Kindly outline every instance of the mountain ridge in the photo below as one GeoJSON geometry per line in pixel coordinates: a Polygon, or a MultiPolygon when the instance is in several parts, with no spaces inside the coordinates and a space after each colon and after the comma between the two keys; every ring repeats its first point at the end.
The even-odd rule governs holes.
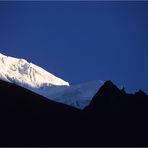
{"type": "Polygon", "coordinates": [[[137,95],[133,94],[125,94],[113,84],[114,85],[105,85],[108,83],[104,83],[104,84],[93,98],[91,102],[85,109],[81,110],[74,108],[64,104],[58,103],[54,101],[49,100],[40,95],[34,93],[22,87],[4,81],[0,81],[0,116],[1,120],[0,125],[0,136],[1,140],[0,142],[0,146],[148,146],[147,136],[148,128],[148,122],[146,117],[148,112],[147,104],[148,96],[141,93],[137,95]],[[110,94],[110,90],[115,90],[114,92],[110,94]],[[118,104],[123,105],[118,108],[118,104]]]}
{"type": "Polygon", "coordinates": [[[62,103],[81,109],[85,108],[90,102],[93,97],[98,90],[103,84],[103,82],[99,80],[76,85],[72,86],[69,85],[69,83],[57,77],[38,66],[28,62],[24,59],[11,57],[0,54],[0,68],[1,66],[0,73],[0,79],[11,83],[14,83],[25,88],[43,96],[51,100],[62,103]]]}
{"type": "Polygon", "coordinates": [[[13,82],[12,80],[20,82],[19,83],[19,85],[23,85],[24,84],[28,85],[31,87],[41,87],[44,83],[48,85],[64,85],[69,86],[69,83],[59,78],[48,72],[42,68],[26,61],[25,59],[20,58],[16,58],[8,56],[6,56],[2,54],[0,54],[0,61],[1,71],[0,71],[3,77],[1,77],[1,80],[4,76],[4,78],[8,78],[8,80],[10,79],[11,81],[8,82],[13,82]]]}

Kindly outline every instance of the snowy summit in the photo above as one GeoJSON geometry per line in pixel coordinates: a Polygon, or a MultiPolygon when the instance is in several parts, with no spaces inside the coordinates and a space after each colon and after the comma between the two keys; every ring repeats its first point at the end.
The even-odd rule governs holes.
{"type": "Polygon", "coordinates": [[[69,83],[59,78],[48,72],[42,68],[26,61],[25,59],[11,57],[0,54],[0,79],[11,83],[15,83],[17,85],[21,86],[30,90],[47,98],[54,101],[62,103],[81,109],[85,108],[99,89],[103,84],[103,82],[98,80],[96,81],[88,82],[86,83],[73,86],[70,86],[69,83]]]}
{"type": "Polygon", "coordinates": [[[64,85],[69,86],[69,83],[55,76],[43,69],[38,66],[34,65],[35,64],[30,63],[23,59],[19,59],[3,55],[4,54],[0,54],[0,75],[1,79],[5,80],[9,82],[18,83],[22,86],[23,85],[27,85],[36,88],[42,87],[44,85],[64,85]]]}

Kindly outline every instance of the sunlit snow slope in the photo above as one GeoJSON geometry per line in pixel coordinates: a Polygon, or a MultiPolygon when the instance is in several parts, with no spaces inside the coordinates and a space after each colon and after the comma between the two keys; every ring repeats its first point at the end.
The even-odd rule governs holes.
{"type": "Polygon", "coordinates": [[[81,109],[82,109],[88,105],[92,98],[102,85],[104,83],[101,81],[94,81],[87,83],[74,86],[70,86],[69,83],[53,75],[42,68],[26,61],[27,60],[10,57],[0,54],[0,79],[8,82],[17,84],[18,85],[24,87],[49,99],[62,103],[81,109]]]}

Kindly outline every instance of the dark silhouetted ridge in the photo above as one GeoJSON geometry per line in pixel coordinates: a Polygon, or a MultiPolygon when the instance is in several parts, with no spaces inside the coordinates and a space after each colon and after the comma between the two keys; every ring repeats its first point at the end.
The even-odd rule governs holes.
{"type": "Polygon", "coordinates": [[[101,94],[106,96],[119,94],[120,92],[117,86],[112,83],[113,82],[109,80],[104,83],[104,84],[100,89],[98,93],[101,95],[101,94]]]}
{"type": "MultiPolygon", "coordinates": [[[[87,121],[91,126],[91,130],[90,133],[93,134],[93,132],[98,134],[98,138],[99,137],[101,141],[100,145],[103,146],[148,146],[148,140],[147,142],[148,137],[146,133],[148,132],[148,121],[147,117],[148,113],[148,97],[144,92],[140,90],[138,93],[134,94],[127,94],[122,88],[121,90],[117,87],[110,81],[106,81],[92,100],[89,106],[84,109],[84,113],[86,117],[88,120],[87,121]]],[[[97,143],[97,141],[94,137],[94,143],[97,143]]]]}
{"type": "Polygon", "coordinates": [[[106,81],[104,84],[93,98],[90,104],[82,111],[69,106],[52,101],[21,87],[17,86],[17,85],[1,81],[0,82],[0,146],[41,146],[88,146],[148,146],[148,135],[147,137],[148,129],[148,121],[147,117],[148,113],[148,96],[144,92],[140,90],[134,94],[127,94],[124,89],[120,89],[114,84],[110,81],[106,81]]]}
{"type": "MultiPolygon", "coordinates": [[[[80,111],[72,107],[59,103],[50,100],[32,92],[26,89],[13,84],[2,81],[0,81],[0,140],[0,146],[56,146],[67,145],[71,144],[73,139],[68,135],[71,130],[71,125],[76,122],[80,111]]],[[[75,135],[74,131],[72,135],[75,135]]]]}
{"type": "Polygon", "coordinates": [[[102,87],[100,89],[96,95],[95,95],[90,104],[85,110],[99,111],[102,112],[127,112],[131,111],[133,112],[137,112],[140,107],[142,111],[143,110],[147,110],[148,100],[148,96],[141,90],[134,94],[127,94],[124,89],[120,89],[110,81],[106,81],[102,87]]]}
{"type": "Polygon", "coordinates": [[[143,96],[147,96],[145,95],[147,94],[140,89],[139,91],[134,94],[136,95],[143,96]]]}
{"type": "Polygon", "coordinates": [[[117,111],[121,110],[123,103],[122,105],[123,98],[126,94],[110,81],[106,81],[102,87],[100,89],[96,95],[95,95],[90,104],[90,105],[85,109],[90,108],[90,110],[97,111],[97,110],[103,112],[101,111],[106,112],[117,111]]]}

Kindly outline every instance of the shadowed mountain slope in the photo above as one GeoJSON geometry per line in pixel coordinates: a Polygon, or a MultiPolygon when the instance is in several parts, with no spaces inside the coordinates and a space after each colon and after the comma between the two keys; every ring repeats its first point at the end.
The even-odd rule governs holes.
{"type": "MultiPolygon", "coordinates": [[[[44,146],[56,144],[59,145],[66,143],[64,138],[64,134],[72,128],[70,127],[71,123],[76,122],[76,116],[80,111],[72,107],[59,103],[52,101],[34,93],[28,90],[11,83],[0,81],[0,137],[0,146],[44,146]]],[[[65,135],[67,138],[69,137],[65,135]]]]}
{"type": "Polygon", "coordinates": [[[123,90],[118,89],[111,81],[106,81],[92,100],[88,107],[81,111],[69,106],[52,101],[34,93],[28,90],[11,83],[0,81],[0,140],[0,146],[148,146],[148,123],[147,119],[148,111],[148,96],[144,92],[140,91],[134,94],[128,94],[123,90]]]}
{"type": "MultiPolygon", "coordinates": [[[[102,140],[100,143],[101,146],[148,146],[148,134],[147,136],[148,130],[148,121],[147,117],[148,113],[148,96],[142,91],[141,90],[134,94],[128,94],[123,90],[125,89],[119,89],[110,81],[106,81],[95,96],[94,97],[89,106],[84,109],[83,111],[86,116],[86,120],[89,119],[89,121],[93,121],[92,125],[91,123],[92,129],[91,127],[90,133],[93,134],[93,132],[102,134],[102,137],[100,136],[102,140]]],[[[92,142],[97,144],[97,139],[93,138],[96,139],[92,142]]]]}

